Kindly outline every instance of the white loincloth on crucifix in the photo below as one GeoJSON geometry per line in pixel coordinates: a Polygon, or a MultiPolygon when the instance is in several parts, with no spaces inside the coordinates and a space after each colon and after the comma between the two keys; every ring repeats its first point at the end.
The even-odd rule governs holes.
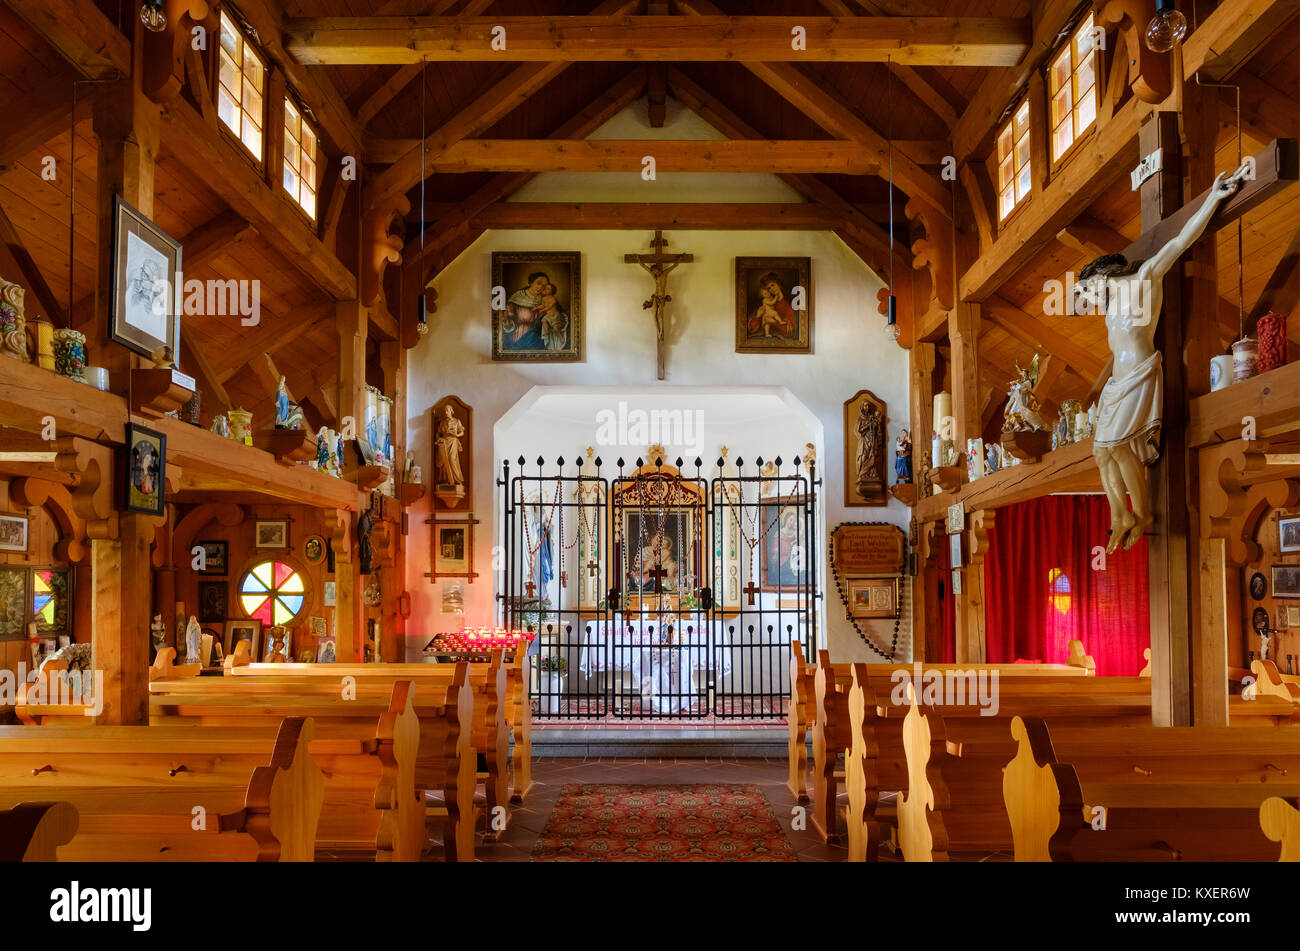
{"type": "Polygon", "coordinates": [[[672,300],[671,295],[667,294],[667,275],[679,264],[693,262],[693,255],[688,253],[668,254],[663,252],[667,242],[660,230],[656,230],[650,245],[656,250],[654,254],[630,253],[624,255],[625,263],[640,264],[655,280],[655,291],[650,298],[643,303],[643,309],[653,309],[653,313],[656,335],[657,363],[657,378],[663,381],[665,373],[665,358],[666,304],[672,300]]]}

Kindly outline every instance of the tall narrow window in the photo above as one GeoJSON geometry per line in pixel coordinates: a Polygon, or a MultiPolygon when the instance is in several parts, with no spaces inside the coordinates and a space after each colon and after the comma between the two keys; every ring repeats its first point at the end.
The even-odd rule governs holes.
{"type": "Polygon", "coordinates": [[[220,119],[254,157],[261,162],[263,154],[265,112],[263,99],[265,79],[265,65],[226,13],[222,12],[220,20],[221,39],[217,105],[220,119]]]}
{"type": "Polygon", "coordinates": [[[1094,22],[1091,13],[1083,21],[1051,65],[1048,77],[1048,90],[1051,101],[1051,146],[1053,163],[1066,154],[1087,128],[1095,121],[1097,112],[1098,90],[1096,79],[1098,54],[1094,39],[1094,22]]]}
{"type": "Polygon", "coordinates": [[[290,100],[285,98],[285,125],[283,185],[290,196],[313,221],[316,217],[317,167],[317,137],[306,120],[290,100]]]}
{"type": "Polygon", "coordinates": [[[999,220],[1004,220],[1019,203],[1029,195],[1032,184],[1030,154],[1030,114],[1029,101],[1027,97],[1016,110],[998,136],[998,166],[999,220]]]}

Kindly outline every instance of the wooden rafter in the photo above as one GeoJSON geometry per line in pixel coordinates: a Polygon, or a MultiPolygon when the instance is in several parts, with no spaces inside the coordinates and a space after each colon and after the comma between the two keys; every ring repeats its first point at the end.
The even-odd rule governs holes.
{"type": "Polygon", "coordinates": [[[67,318],[57,299],[25,246],[7,214],[0,208],[0,261],[6,256],[12,260],[17,273],[9,272],[15,280],[20,276],[30,296],[26,302],[25,309],[28,319],[37,316],[37,307],[44,311],[44,316],[58,326],[67,326],[67,318]]]}
{"type": "MultiPolygon", "coordinates": [[[[43,82],[29,95],[19,102],[5,103],[5,122],[0,125],[0,171],[7,170],[36,149],[47,144],[56,137],[69,131],[73,124],[73,88],[70,78],[66,83],[53,78],[43,82]]],[[[89,86],[82,89],[77,106],[78,120],[90,116],[90,98],[95,87],[89,86]]]]}
{"type": "MultiPolygon", "coordinates": [[[[789,62],[744,62],[745,68],[828,132],[839,138],[855,142],[876,156],[883,174],[888,162],[889,145],[886,139],[855,112],[789,62]]],[[[945,217],[951,217],[951,195],[935,175],[925,170],[905,155],[895,154],[892,165],[894,180],[910,197],[924,201],[945,217]]],[[[678,8],[697,17],[715,15],[720,11],[708,0],[678,0],[678,8]]]]}
{"type": "Polygon", "coordinates": [[[1009,66],[1018,61],[1028,47],[1028,25],[1023,19],[983,17],[867,17],[847,19],[828,17],[734,16],[714,14],[687,21],[675,16],[324,17],[289,20],[285,23],[288,49],[299,62],[321,65],[407,64],[416,62],[495,61],[542,62],[558,61],[773,62],[788,61],[883,62],[887,59],[910,65],[955,66],[1009,66]],[[806,44],[801,47],[791,39],[797,29],[805,30],[806,44]],[[506,43],[495,41],[504,28],[506,43]]]}
{"type": "Polygon", "coordinates": [[[775,203],[721,204],[709,203],[525,202],[499,201],[471,217],[469,223],[472,229],[533,229],[586,230],[593,229],[668,230],[836,230],[847,225],[845,216],[837,210],[815,203],[775,203]]]}
{"type": "Polygon", "coordinates": [[[129,75],[131,71],[131,52],[129,40],[102,14],[91,0],[7,0],[7,5],[87,79],[102,80],[129,75]]]}
{"type": "Polygon", "coordinates": [[[1005,331],[1034,348],[1041,348],[1080,372],[1086,378],[1092,378],[1100,369],[1103,362],[1101,356],[1075,343],[1037,318],[1021,310],[1001,297],[993,296],[984,301],[984,310],[990,320],[1005,331]]]}
{"type": "MultiPolygon", "coordinates": [[[[564,61],[522,64],[486,90],[424,140],[423,152],[418,146],[371,180],[365,190],[364,209],[380,205],[391,196],[405,192],[421,181],[421,173],[451,145],[485,131],[520,105],[568,66],[564,61]]],[[[606,0],[594,11],[598,15],[628,13],[636,7],[638,0],[606,0]]]]}
{"type": "Polygon", "coordinates": [[[1262,316],[1272,311],[1288,316],[1295,310],[1300,293],[1300,231],[1292,237],[1288,247],[1271,274],[1257,302],[1250,312],[1249,328],[1262,316]]]}

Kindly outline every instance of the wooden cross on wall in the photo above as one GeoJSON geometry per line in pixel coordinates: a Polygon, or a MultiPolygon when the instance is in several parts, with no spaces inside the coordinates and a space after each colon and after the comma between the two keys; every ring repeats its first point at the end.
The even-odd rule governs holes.
{"type": "Polygon", "coordinates": [[[667,274],[681,263],[693,263],[693,255],[688,253],[667,254],[664,250],[668,242],[663,236],[661,230],[656,230],[651,242],[655,254],[629,253],[624,256],[625,263],[640,264],[655,280],[655,290],[650,299],[643,303],[643,309],[653,309],[657,346],[657,378],[663,381],[665,368],[665,307],[672,298],[666,291],[667,274]]]}

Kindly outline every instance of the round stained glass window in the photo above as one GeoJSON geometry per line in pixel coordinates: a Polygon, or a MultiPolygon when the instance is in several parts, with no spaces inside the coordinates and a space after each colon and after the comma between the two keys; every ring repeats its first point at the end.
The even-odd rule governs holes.
{"type": "Polygon", "coordinates": [[[264,626],[287,624],[303,609],[305,597],[304,583],[299,573],[290,565],[276,561],[265,561],[254,566],[245,574],[240,587],[241,603],[246,614],[251,618],[260,620],[264,626]]]}

